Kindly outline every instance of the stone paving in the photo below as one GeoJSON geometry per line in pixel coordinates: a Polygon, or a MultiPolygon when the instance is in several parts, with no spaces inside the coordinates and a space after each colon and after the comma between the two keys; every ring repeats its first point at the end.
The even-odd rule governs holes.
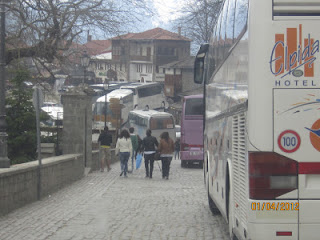
{"type": "Polygon", "coordinates": [[[203,170],[196,167],[190,168],[181,168],[179,160],[172,160],[169,180],[162,180],[160,170],[161,162],[155,162],[153,178],[149,179],[145,178],[144,166],[128,175],[128,178],[120,177],[120,162],[113,164],[111,172],[93,172],[82,179],[43,199],[19,209],[0,219],[0,240],[43,240],[83,240],[87,239],[128,240],[180,240],[184,239],[191,240],[201,239],[206,240],[228,239],[228,227],[221,216],[213,216],[209,209],[203,181],[203,170]]]}

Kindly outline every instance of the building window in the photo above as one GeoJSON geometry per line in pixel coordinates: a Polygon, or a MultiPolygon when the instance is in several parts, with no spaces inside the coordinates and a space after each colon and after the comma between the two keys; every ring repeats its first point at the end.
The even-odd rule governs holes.
{"type": "Polygon", "coordinates": [[[158,47],[157,51],[158,55],[167,56],[175,56],[176,54],[176,50],[175,48],[165,47],[158,47]]]}
{"type": "Polygon", "coordinates": [[[146,68],[146,72],[148,73],[152,73],[152,65],[147,65],[146,68]]]}
{"type": "Polygon", "coordinates": [[[141,72],[140,73],[142,72],[142,67],[143,69],[142,64],[137,64],[137,72],[141,72]]]}
{"type": "Polygon", "coordinates": [[[163,74],[165,74],[165,68],[163,68],[163,74]]]}
{"type": "Polygon", "coordinates": [[[96,69],[99,70],[103,70],[103,65],[102,67],[101,63],[96,63],[96,69]]]}
{"type": "Polygon", "coordinates": [[[121,53],[121,47],[119,46],[115,46],[113,49],[113,54],[116,55],[120,55],[121,53]]]}

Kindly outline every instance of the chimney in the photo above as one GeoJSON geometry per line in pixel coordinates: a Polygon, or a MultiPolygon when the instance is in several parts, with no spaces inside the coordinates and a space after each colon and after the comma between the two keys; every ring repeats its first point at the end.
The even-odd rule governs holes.
{"type": "Polygon", "coordinates": [[[178,27],[178,33],[180,37],[181,35],[181,27],[178,27]]]}
{"type": "Polygon", "coordinates": [[[89,33],[89,29],[87,32],[87,42],[90,42],[92,39],[92,37],[89,33]]]}

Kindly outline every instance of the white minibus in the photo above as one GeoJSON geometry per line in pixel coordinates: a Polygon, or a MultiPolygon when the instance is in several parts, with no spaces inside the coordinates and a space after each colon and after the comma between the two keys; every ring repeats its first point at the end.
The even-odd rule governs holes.
{"type": "Polygon", "coordinates": [[[128,127],[134,127],[136,135],[137,133],[142,140],[146,135],[146,130],[149,129],[152,131],[152,136],[156,137],[159,142],[161,133],[167,131],[174,142],[176,138],[176,134],[174,120],[173,115],[167,112],[161,112],[154,110],[134,110],[130,112],[128,118],[128,127]]]}

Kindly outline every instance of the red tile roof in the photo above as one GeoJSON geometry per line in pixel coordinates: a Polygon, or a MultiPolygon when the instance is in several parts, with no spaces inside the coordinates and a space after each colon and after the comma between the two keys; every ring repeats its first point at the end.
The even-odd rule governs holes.
{"type": "Polygon", "coordinates": [[[144,32],[138,33],[130,33],[112,38],[112,40],[128,39],[137,40],[177,40],[192,41],[192,40],[185,37],[176,33],[165,30],[161,28],[153,28],[155,29],[148,30],[144,32]]]}
{"type": "Polygon", "coordinates": [[[87,44],[82,45],[82,48],[87,51],[88,54],[92,56],[92,55],[96,55],[107,52],[111,51],[111,40],[93,40],[86,43],[87,44]]]}

